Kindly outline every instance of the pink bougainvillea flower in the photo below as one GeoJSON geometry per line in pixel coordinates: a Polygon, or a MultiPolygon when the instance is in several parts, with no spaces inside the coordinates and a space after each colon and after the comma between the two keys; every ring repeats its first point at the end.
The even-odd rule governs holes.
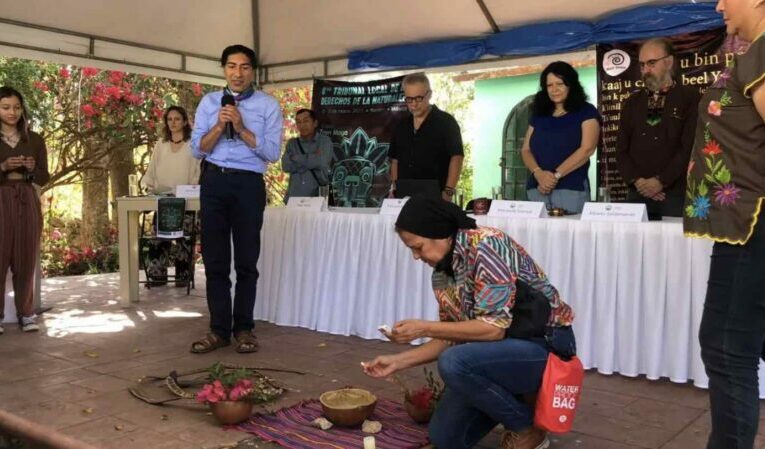
{"type": "Polygon", "coordinates": [[[710,101],[709,105],[707,110],[710,115],[717,116],[717,117],[721,116],[722,110],[722,106],[720,102],[716,101],[710,101]]]}
{"type": "Polygon", "coordinates": [[[106,96],[98,95],[92,95],[89,101],[95,105],[102,107],[105,106],[108,102],[108,100],[106,96]]]}
{"type": "Polygon", "coordinates": [[[122,92],[120,88],[116,86],[110,86],[105,89],[105,93],[112,98],[117,101],[121,99],[122,97],[122,92]]]}
{"type": "Polygon", "coordinates": [[[116,85],[120,84],[123,80],[125,76],[125,73],[120,71],[110,71],[108,76],[109,82],[115,85],[116,85]]]}
{"type": "Polygon", "coordinates": [[[82,111],[86,116],[91,117],[97,115],[98,113],[94,107],[92,105],[88,104],[84,104],[81,108],[82,111]]]}
{"type": "Polygon", "coordinates": [[[722,153],[721,147],[720,146],[716,141],[712,140],[710,140],[703,149],[703,153],[707,155],[718,155],[722,153]]]}
{"type": "Polygon", "coordinates": [[[98,74],[99,70],[95,68],[91,67],[83,67],[82,72],[83,76],[88,77],[92,77],[98,74]]]}
{"type": "Polygon", "coordinates": [[[64,79],[68,79],[70,76],[70,71],[65,67],[61,67],[59,70],[59,76],[64,79]]]}
{"type": "Polygon", "coordinates": [[[41,81],[35,81],[33,84],[35,88],[43,92],[45,92],[49,91],[49,87],[43,82],[41,81]]]}

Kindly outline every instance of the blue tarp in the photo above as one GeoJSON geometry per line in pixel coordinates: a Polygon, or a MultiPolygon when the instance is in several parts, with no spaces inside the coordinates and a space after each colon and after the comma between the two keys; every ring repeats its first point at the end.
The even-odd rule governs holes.
{"type": "Polygon", "coordinates": [[[415,67],[421,68],[462,64],[480,59],[484,55],[502,56],[555,54],[585,48],[594,44],[642,39],[701,31],[724,26],[722,18],[715,10],[715,2],[641,6],[612,14],[594,23],[579,21],[558,21],[534,24],[518,27],[480,38],[447,40],[443,41],[389,46],[371,50],[350,52],[348,68],[352,70],[415,67]]]}
{"type": "Polygon", "coordinates": [[[454,65],[473,61],[479,59],[485,52],[482,40],[474,39],[470,40],[449,40],[445,41],[388,46],[368,51],[355,51],[349,54],[349,68],[373,68],[410,67],[424,67],[454,65]],[[427,65],[421,65],[425,56],[427,65]]]}
{"type": "Polygon", "coordinates": [[[489,36],[484,39],[486,54],[507,56],[512,55],[535,55],[569,51],[589,46],[593,38],[593,26],[590,22],[574,21],[557,21],[552,22],[533,24],[515,28],[489,36]]]}

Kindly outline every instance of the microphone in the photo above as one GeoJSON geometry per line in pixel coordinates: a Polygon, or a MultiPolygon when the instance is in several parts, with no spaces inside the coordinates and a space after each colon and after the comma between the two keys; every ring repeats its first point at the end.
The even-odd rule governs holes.
{"type": "MultiPolygon", "coordinates": [[[[225,129],[225,135],[227,140],[233,140],[235,135],[232,122],[227,122],[225,129]]],[[[223,94],[221,101],[221,106],[231,105],[235,106],[235,99],[232,95],[228,94],[223,94]]]]}

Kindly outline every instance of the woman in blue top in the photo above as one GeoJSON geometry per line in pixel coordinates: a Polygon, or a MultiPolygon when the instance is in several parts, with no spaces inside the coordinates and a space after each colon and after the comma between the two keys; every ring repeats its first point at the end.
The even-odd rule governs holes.
{"type": "Polygon", "coordinates": [[[540,90],[536,95],[532,108],[532,115],[521,152],[524,164],[532,173],[527,182],[528,200],[545,202],[548,208],[561,208],[570,213],[581,213],[584,203],[589,200],[590,192],[587,178],[590,157],[595,151],[600,131],[600,117],[596,108],[589,103],[576,71],[570,64],[559,61],[546,66],[540,77],[540,90]]]}

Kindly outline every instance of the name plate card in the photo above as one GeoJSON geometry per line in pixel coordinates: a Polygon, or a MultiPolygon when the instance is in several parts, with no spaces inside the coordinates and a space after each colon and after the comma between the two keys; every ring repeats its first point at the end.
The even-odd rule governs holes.
{"type": "Polygon", "coordinates": [[[403,206],[407,202],[408,198],[397,199],[387,198],[383,200],[383,202],[379,214],[382,215],[398,216],[403,206]]]}
{"type": "Polygon", "coordinates": [[[598,221],[621,222],[648,222],[647,211],[645,204],[629,203],[600,203],[586,202],[581,217],[581,221],[598,221]]]}
{"type": "Polygon", "coordinates": [[[547,211],[544,202],[539,202],[504,200],[492,200],[490,208],[487,215],[491,217],[518,218],[542,218],[547,217],[547,211]]]}
{"type": "Polygon", "coordinates": [[[289,197],[287,205],[288,209],[305,211],[316,212],[320,212],[326,209],[327,202],[325,197],[289,197]]]}
{"type": "Polygon", "coordinates": [[[201,185],[177,185],[175,191],[175,196],[179,198],[200,198],[200,191],[201,185]]]}

